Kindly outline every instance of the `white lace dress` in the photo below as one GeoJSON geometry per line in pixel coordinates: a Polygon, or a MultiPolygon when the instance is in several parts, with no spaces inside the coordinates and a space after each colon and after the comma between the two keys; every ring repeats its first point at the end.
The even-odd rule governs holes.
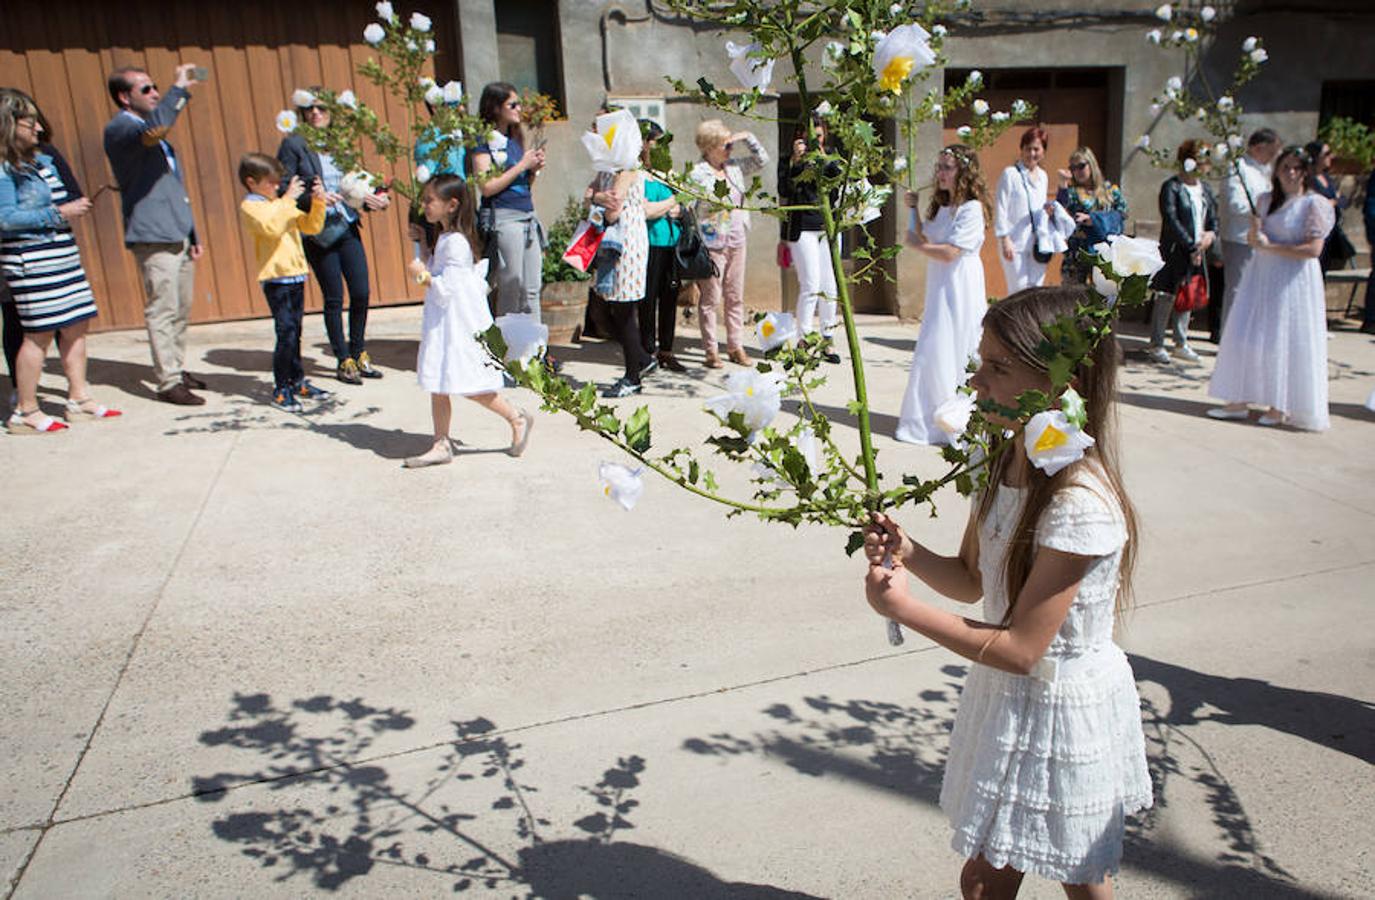
{"type": "MultiPolygon", "coordinates": [[[[1301,259],[1258,248],[1245,267],[1231,308],[1228,313],[1209,390],[1210,396],[1229,402],[1244,402],[1273,407],[1285,413],[1296,427],[1317,431],[1329,428],[1328,393],[1327,327],[1323,276],[1317,258],[1301,259]]],[[[1330,203],[1319,194],[1309,193],[1288,202],[1262,220],[1264,232],[1273,243],[1295,245],[1329,234],[1336,219],[1330,203]]],[[[1268,192],[1256,200],[1258,209],[1267,209],[1271,200],[1268,192]]]]}
{"type": "Polygon", "coordinates": [[[982,320],[987,308],[984,274],[979,252],[985,238],[985,219],[981,203],[971,199],[958,207],[942,206],[933,219],[923,224],[924,233],[932,244],[950,244],[960,249],[960,255],[952,261],[928,260],[925,306],[895,435],[898,441],[936,445],[949,443],[952,438],[934,424],[934,412],[939,405],[952,397],[967,378],[966,365],[977,349],[982,331],[982,320]]]}
{"type": "MultiPolygon", "coordinates": [[[[1042,516],[1035,536],[1038,546],[1094,557],[1064,622],[1033,675],[1023,677],[974,663],[963,688],[939,800],[954,829],[952,847],[966,859],[981,854],[995,867],[1006,866],[1068,884],[1096,883],[1119,868],[1127,816],[1152,804],[1152,791],[1146,760],[1139,698],[1127,657],[1111,640],[1120,557],[1127,536],[1119,508],[1098,480],[1088,473],[1079,476],[1076,485],[1057,494],[1042,516]]],[[[1008,604],[1001,568],[1026,490],[1002,486],[979,532],[979,565],[985,592],[985,620],[1000,623],[1008,604]]]]}
{"type": "Polygon", "coordinates": [[[489,329],[493,322],[488,305],[487,259],[475,265],[468,239],[456,233],[445,233],[440,236],[428,265],[431,280],[425,296],[422,318],[422,331],[417,363],[418,380],[422,388],[433,394],[474,395],[498,391],[503,385],[503,371],[491,364],[487,353],[474,336],[489,329]]]}

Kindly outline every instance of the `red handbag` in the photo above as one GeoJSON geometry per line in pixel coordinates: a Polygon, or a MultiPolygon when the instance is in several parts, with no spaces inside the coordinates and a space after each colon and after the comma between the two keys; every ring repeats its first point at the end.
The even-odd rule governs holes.
{"type": "Polygon", "coordinates": [[[581,272],[586,272],[596,255],[604,234],[604,230],[591,226],[589,222],[583,221],[579,225],[569,246],[565,251],[562,257],[569,265],[581,272]]]}
{"type": "Polygon", "coordinates": [[[776,259],[777,263],[780,268],[791,268],[793,263],[791,248],[789,242],[785,241],[779,241],[776,252],[776,259]]]}
{"type": "Polygon", "coordinates": [[[1209,301],[1207,280],[1205,275],[1201,273],[1193,273],[1180,282],[1176,290],[1174,300],[1174,311],[1179,312],[1188,312],[1206,307],[1209,301]]]}

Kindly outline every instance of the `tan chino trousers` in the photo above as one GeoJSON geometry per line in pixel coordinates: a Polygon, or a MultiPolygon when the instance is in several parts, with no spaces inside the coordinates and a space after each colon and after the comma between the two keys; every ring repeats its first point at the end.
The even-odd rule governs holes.
{"type": "Polygon", "coordinates": [[[158,393],[169,390],[182,382],[187,330],[194,294],[194,264],[191,259],[189,240],[178,243],[140,243],[128,245],[140,267],[145,289],[145,318],[158,393]]]}

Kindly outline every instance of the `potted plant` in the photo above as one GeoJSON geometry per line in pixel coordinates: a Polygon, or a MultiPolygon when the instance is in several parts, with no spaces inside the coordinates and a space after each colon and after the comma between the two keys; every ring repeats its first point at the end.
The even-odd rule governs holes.
{"type": "Polygon", "coordinates": [[[548,232],[542,263],[541,318],[549,329],[549,343],[567,344],[577,339],[583,325],[587,302],[587,282],[591,277],[565,262],[562,257],[583,217],[583,208],[577,201],[570,197],[561,213],[548,232]]]}

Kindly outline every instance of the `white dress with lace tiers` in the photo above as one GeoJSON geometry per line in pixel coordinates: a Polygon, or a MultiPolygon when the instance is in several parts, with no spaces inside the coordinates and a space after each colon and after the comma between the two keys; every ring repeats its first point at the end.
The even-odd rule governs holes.
{"type": "MultiPolygon", "coordinates": [[[[974,663],[961,694],[939,801],[955,829],[951,846],[967,859],[981,854],[995,867],[1006,866],[1068,884],[1096,883],[1119,869],[1126,816],[1152,805],[1152,788],[1147,768],[1139,697],[1126,655],[1112,640],[1115,600],[1126,533],[1120,508],[1094,475],[1086,473],[1054,497],[1038,523],[1036,545],[1094,558],[1061,627],[1033,675],[1019,676],[974,663]]],[[[1009,604],[1001,568],[1026,492],[1003,485],[979,531],[979,559],[986,621],[1000,623],[1009,604]]]]}

